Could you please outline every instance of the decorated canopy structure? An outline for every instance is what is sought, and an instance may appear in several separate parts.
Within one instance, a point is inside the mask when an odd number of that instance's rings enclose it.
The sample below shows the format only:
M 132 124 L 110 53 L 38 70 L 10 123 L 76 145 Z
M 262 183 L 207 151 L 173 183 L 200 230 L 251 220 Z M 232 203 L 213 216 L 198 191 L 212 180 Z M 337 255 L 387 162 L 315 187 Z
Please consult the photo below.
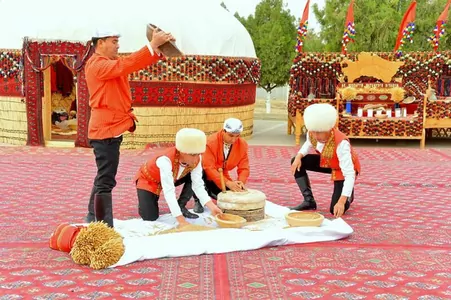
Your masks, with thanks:
M 426 129 L 434 129 L 438 135 L 448 136 L 451 125 L 451 51 L 441 52 L 406 52 L 400 58 L 396 52 L 388 53 L 350 53 L 345 55 L 338 53 L 301 53 L 296 57 L 291 70 L 289 108 L 289 126 L 297 119 L 298 124 L 302 124 L 301 118 L 304 110 L 310 104 L 320 102 L 328 102 L 336 105 L 340 113 L 339 128 L 349 136 L 355 138 L 366 138 L 419 139 L 424 147 Z M 371 117 L 365 111 L 372 108 L 385 110 L 406 109 L 405 116 L 385 118 Z M 355 95 L 348 100 L 343 92 L 346 87 L 355 89 Z M 404 91 L 400 99 L 394 99 L 394 89 L 400 88 Z M 296 128 L 296 139 L 298 143 L 302 128 Z M 360 107 L 364 111 L 363 115 L 357 116 L 357 111 Z M 348 110 L 345 106 L 348 101 L 352 108 Z
M 123 55 L 139 49 L 147 42 L 145 34 L 146 24 L 151 23 L 173 34 L 177 39 L 177 45 L 184 52 L 184 56 L 166 60 L 130 75 L 133 103 L 139 122 L 136 133 L 124 136 L 124 146 L 131 148 L 142 147 L 150 143 L 163 143 L 172 142 L 177 131 L 182 127 L 189 126 L 196 127 L 210 133 L 219 129 L 224 119 L 232 116 L 244 120 L 244 137 L 252 135 L 255 93 L 260 74 L 260 63 L 256 56 L 252 40 L 248 32 L 234 16 L 220 6 L 219 1 L 207 0 L 184 1 L 180 0 L 132 0 L 121 6 L 112 6 L 109 1 L 96 1 L 78 0 L 75 5 L 63 9 L 61 2 L 50 0 L 35 1 L 17 0 L 3 0 L 0 4 L 0 11 L 7 12 L 2 20 L 4 24 L 11 24 L 8 34 L 0 36 L 0 115 L 0 142 L 34 145 L 52 144 L 53 140 L 74 139 L 77 146 L 88 146 L 87 129 L 90 112 L 88 101 L 89 97 L 84 76 L 84 64 L 93 52 L 89 41 L 95 28 L 110 28 L 121 32 L 120 51 Z M 17 22 L 16 7 L 27 7 L 21 13 L 21 21 Z M 63 122 L 59 113 L 66 111 L 71 122 Z
M 432 35 L 429 39 L 434 51 L 426 52 L 403 52 L 403 46 L 408 42 L 412 42 L 415 28 L 416 0 L 412 0 L 401 22 L 393 53 L 347 53 L 347 44 L 354 41 L 355 32 L 354 23 L 354 0 L 350 0 L 344 27 L 341 53 L 303 53 L 299 46 L 290 73 L 290 93 L 288 109 L 288 135 L 295 126 L 296 145 L 300 143 L 300 137 L 303 127 L 303 110 L 312 103 L 327 102 L 336 106 L 339 112 L 338 126 L 348 137 L 357 138 L 396 139 L 412 139 L 421 140 L 420 145 L 424 148 L 427 133 L 433 133 L 437 136 L 451 137 L 451 51 L 438 52 L 439 42 L 445 31 L 443 26 L 446 24 L 448 12 L 451 1 L 448 1 L 437 21 Z M 308 0 L 301 23 L 304 27 L 300 30 L 298 39 L 303 41 L 306 31 L 309 1 Z

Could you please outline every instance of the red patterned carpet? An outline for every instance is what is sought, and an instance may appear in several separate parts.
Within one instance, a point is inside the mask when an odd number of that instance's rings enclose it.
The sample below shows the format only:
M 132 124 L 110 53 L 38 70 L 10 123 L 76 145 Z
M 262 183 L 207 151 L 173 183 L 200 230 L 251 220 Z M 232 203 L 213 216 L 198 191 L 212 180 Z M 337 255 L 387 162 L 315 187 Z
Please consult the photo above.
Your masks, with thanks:
M 449 173 L 451 169 L 451 149 L 380 149 L 358 148 L 363 170 L 356 187 L 356 199 L 345 219 L 356 232 L 349 239 L 333 242 L 271 248 L 247 252 L 145 261 L 119 268 L 97 271 L 75 265 L 67 254 L 47 248 L 48 237 L 60 222 L 80 222 L 84 217 L 95 169 L 92 153 L 90 149 L 59 149 L 2 147 L 0 153 L 0 299 L 108 299 L 131 298 L 164 299 L 438 299 L 451 299 L 451 183 Z M 252 174 L 249 186 L 264 191 L 270 200 L 283 205 L 295 205 L 301 199 L 297 187 L 289 173 L 289 160 L 296 151 L 294 147 L 250 147 Z M 149 152 L 137 151 L 122 151 L 117 187 L 114 192 L 115 217 L 125 219 L 137 216 L 137 198 L 131 179 Z M 320 211 L 326 214 L 332 189 L 327 174 L 311 177 Z

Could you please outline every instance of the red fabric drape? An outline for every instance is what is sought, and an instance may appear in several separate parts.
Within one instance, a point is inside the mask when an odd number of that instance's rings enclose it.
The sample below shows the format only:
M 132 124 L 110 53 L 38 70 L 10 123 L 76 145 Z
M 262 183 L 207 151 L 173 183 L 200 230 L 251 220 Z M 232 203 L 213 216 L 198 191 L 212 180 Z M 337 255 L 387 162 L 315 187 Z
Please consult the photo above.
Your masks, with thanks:
M 55 77 L 55 81 L 52 75 L 52 92 L 55 83 L 56 90 L 62 94 L 63 96 L 67 96 L 71 94 L 74 83 L 73 76 L 73 74 L 60 60 L 55 63 L 54 64 L 52 70 L 54 69 L 56 78 Z

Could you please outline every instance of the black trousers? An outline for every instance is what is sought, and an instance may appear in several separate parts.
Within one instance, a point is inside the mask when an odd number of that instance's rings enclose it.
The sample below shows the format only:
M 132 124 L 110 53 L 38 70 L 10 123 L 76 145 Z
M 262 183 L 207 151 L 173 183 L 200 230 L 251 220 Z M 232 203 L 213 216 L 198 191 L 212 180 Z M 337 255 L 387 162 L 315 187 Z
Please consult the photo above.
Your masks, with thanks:
M 139 214 L 143 220 L 148 221 L 154 221 L 158 219 L 159 215 L 159 209 L 158 202 L 160 195 L 157 195 L 149 191 L 141 189 L 137 189 L 138 201 L 138 210 Z M 180 179 L 175 182 L 174 184 L 176 187 L 185 184 L 189 184 L 189 189 L 191 189 L 191 176 L 187 175 Z
M 90 144 L 93 148 L 97 167 L 97 174 L 94 180 L 92 195 L 97 194 L 107 194 L 111 193 L 113 189 L 116 185 L 116 176 L 118 168 L 119 163 L 120 151 L 120 146 L 123 139 L 121 135 L 121 137 L 105 139 L 103 140 L 90 140 Z
M 205 188 L 209 196 L 216 200 L 219 193 L 222 192 L 222 189 L 216 185 L 216 183 L 207 179 L 206 173 L 203 169 L 203 175 L 202 177 L 205 184 Z M 194 197 L 195 201 L 199 201 L 198 197 L 194 194 Z M 227 191 L 228 190 L 230 189 L 226 187 Z
M 308 154 L 301 159 L 301 167 L 299 171 L 297 169 L 294 175 L 295 178 L 305 177 L 309 178 L 306 171 L 310 171 L 322 173 L 331 174 L 332 172 L 332 168 L 324 168 L 320 167 L 320 155 L 312 154 Z M 338 201 L 341 196 L 343 188 L 344 180 L 338 180 L 334 182 L 334 188 L 330 204 L 330 211 L 333 215 L 333 210 L 335 205 Z M 351 195 L 346 202 L 345 207 L 345 211 L 349 210 L 350 204 L 353 200 L 354 196 L 354 189 Z M 290 164 L 292 164 L 295 158 L 293 157 Z

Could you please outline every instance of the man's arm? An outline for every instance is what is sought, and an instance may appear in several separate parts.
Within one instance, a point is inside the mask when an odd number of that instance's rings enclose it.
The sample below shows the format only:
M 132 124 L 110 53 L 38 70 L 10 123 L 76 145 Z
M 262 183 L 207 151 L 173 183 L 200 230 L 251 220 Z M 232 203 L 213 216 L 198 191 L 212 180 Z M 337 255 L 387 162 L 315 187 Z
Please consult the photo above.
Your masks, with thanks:
M 156 160 L 156 164 L 160 171 L 160 176 L 162 188 L 163 193 L 171 213 L 175 218 L 182 215 L 182 213 L 177 200 L 175 190 L 172 171 L 172 163 L 169 158 L 165 156 L 161 156 Z
M 161 57 L 154 52 L 149 43 L 148 45 L 133 53 L 129 55 L 124 57 L 120 57 L 116 60 L 104 59 L 100 60 L 94 64 L 90 66 L 92 72 L 98 79 L 103 80 L 107 80 L 127 75 L 134 72 L 144 68 L 149 65 L 156 63 Z
M 342 192 L 342 197 L 349 197 L 351 196 L 355 181 L 355 172 L 354 165 L 352 159 L 350 143 L 346 139 L 338 145 L 337 150 L 337 154 L 340 168 L 344 176 L 344 180 Z
M 306 156 L 310 151 L 310 150 L 313 146 L 312 145 L 309 137 L 309 133 L 307 132 L 306 136 L 306 140 L 299 150 L 297 154 L 297 157 L 299 157 L 299 159 Z
M 240 181 L 246 184 L 248 178 L 250 173 L 249 163 L 248 152 L 248 145 L 244 143 L 241 145 L 243 146 L 244 154 L 242 158 L 239 162 L 237 168 L 238 181 Z
M 211 201 L 211 198 L 209 197 L 207 192 L 205 188 L 205 184 L 202 177 L 202 157 L 200 157 L 200 160 L 198 164 L 191 172 L 192 188 L 195 194 L 199 199 L 200 203 L 204 206 L 205 206 L 207 202 Z
M 212 181 L 220 188 L 221 186 L 220 175 L 216 165 L 216 158 L 215 154 L 211 148 L 207 145 L 205 153 L 203 155 L 202 160 L 202 164 L 203 168 L 206 173 L 208 179 Z M 226 170 L 224 170 L 224 177 L 227 177 L 226 172 Z

